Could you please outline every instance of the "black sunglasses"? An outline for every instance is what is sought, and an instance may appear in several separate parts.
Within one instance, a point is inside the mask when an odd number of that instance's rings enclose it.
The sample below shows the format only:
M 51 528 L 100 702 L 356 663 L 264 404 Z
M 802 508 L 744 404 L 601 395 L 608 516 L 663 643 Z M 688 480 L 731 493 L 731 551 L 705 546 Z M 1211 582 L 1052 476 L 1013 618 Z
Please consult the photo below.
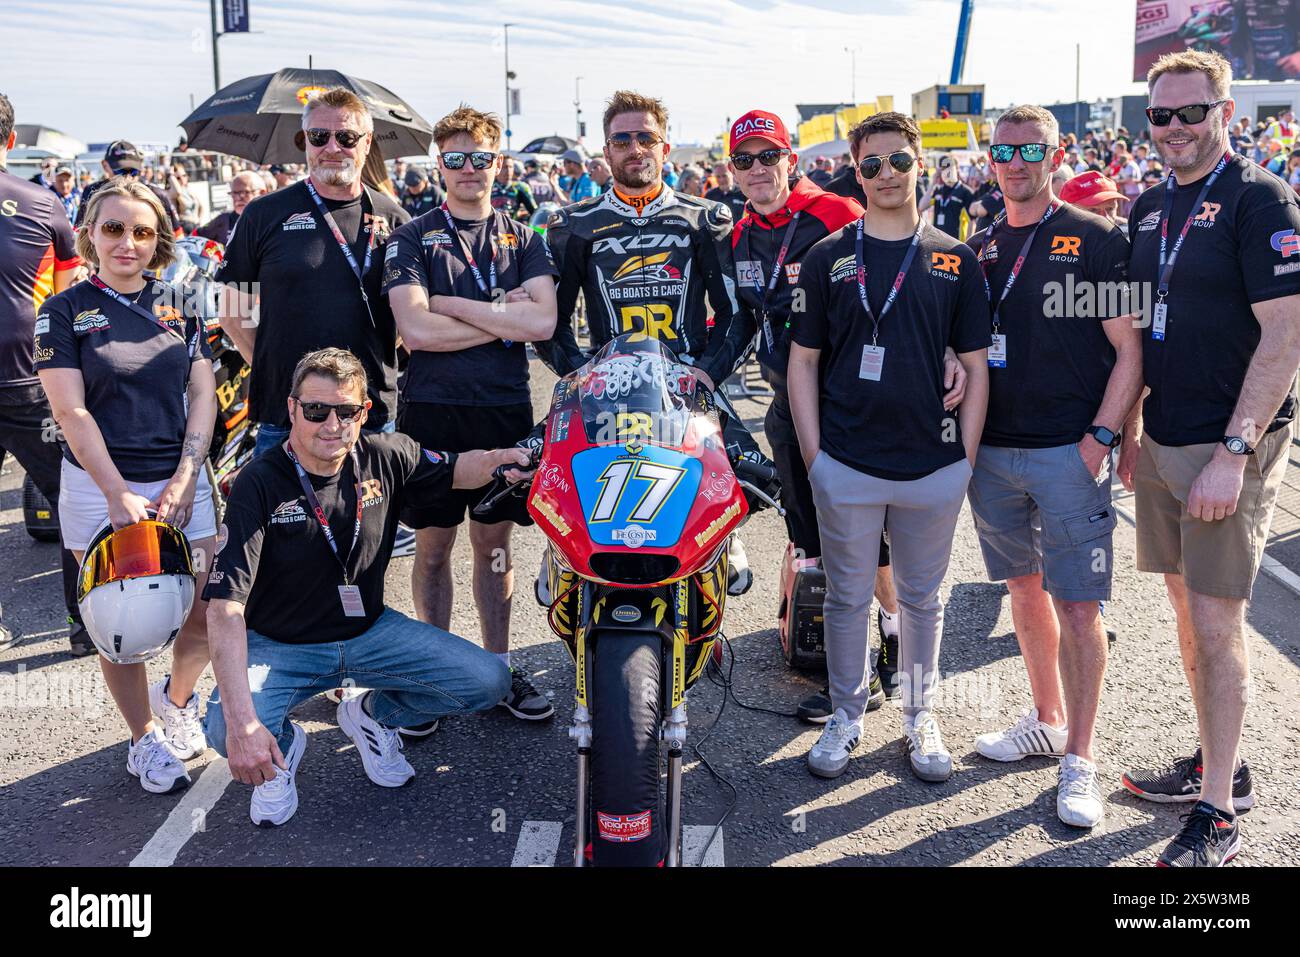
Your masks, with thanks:
M 356 419 L 365 408 L 364 404 L 340 404 L 334 405 L 317 402 L 303 402 L 294 396 L 294 400 L 302 411 L 305 419 L 312 423 L 321 423 L 327 420 L 331 411 L 335 413 L 340 423 L 345 424 L 350 423 Z
M 1145 110 L 1148 119 L 1153 126 L 1164 127 L 1169 125 L 1173 117 L 1177 116 L 1181 123 L 1185 125 L 1195 125 L 1204 121 L 1210 110 L 1227 102 L 1226 99 L 1210 103 L 1192 104 L 1176 108 L 1150 107 Z
M 464 167 L 467 157 L 474 169 L 480 171 L 488 169 L 496 161 L 498 154 L 490 151 L 476 151 L 468 153 L 463 151 L 452 151 L 440 153 L 443 164 L 450 170 L 459 170 Z
M 1021 157 L 1026 163 L 1034 163 L 1041 162 L 1047 154 L 1048 145 L 1044 143 L 1015 144 L 992 144 L 989 148 L 993 162 L 1001 164 L 1010 163 L 1013 159 L 1015 154 L 1018 149 Z
M 615 133 L 607 137 L 606 145 L 615 150 L 626 150 L 630 148 L 634 140 L 638 146 L 644 149 L 652 149 L 665 141 L 654 133 L 646 131 L 640 131 L 635 133 L 626 132 Z
M 333 130 L 313 128 L 305 131 L 306 139 L 313 147 L 318 148 L 326 146 L 332 137 L 343 149 L 353 149 L 366 134 L 352 130 Z
M 778 148 L 763 150 L 757 153 L 738 153 L 730 155 L 730 160 L 737 170 L 745 171 L 751 169 L 756 158 L 765 167 L 775 166 L 781 158 L 790 154 L 791 150 Z
M 891 165 L 899 174 L 904 174 L 911 170 L 917 159 L 907 151 L 898 151 L 884 156 L 877 155 L 865 157 L 857 164 L 864 179 L 873 179 L 881 172 L 886 157 Z

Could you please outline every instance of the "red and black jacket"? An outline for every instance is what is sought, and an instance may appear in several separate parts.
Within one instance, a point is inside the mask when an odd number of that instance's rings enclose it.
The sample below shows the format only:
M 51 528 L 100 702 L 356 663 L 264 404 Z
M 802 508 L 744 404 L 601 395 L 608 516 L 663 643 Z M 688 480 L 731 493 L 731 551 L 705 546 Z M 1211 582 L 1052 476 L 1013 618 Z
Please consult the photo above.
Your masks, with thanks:
M 830 193 L 817 186 L 807 177 L 802 177 L 793 185 L 786 207 L 767 216 L 758 213 L 750 206 L 731 234 L 737 277 L 737 296 L 746 308 L 740 312 L 749 322 L 748 336 L 758 335 L 757 356 L 769 381 L 783 391 L 788 358 L 789 324 L 799 318 L 791 315 L 791 304 L 802 260 L 815 243 L 862 216 L 864 211 L 856 201 Z M 790 239 L 790 245 L 775 286 L 767 297 L 766 308 L 772 340 L 769 344 L 762 314 L 763 298 L 789 224 L 797 214 L 798 220 Z

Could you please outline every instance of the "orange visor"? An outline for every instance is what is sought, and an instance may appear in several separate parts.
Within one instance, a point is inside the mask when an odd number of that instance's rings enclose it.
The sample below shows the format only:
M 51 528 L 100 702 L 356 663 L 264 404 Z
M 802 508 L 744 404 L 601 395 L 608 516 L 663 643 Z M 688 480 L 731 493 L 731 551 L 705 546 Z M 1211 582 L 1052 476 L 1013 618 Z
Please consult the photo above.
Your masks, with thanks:
M 183 574 L 196 577 L 187 539 L 179 529 L 164 522 L 145 520 L 114 531 L 109 527 L 99 534 L 85 554 L 78 577 L 77 599 L 80 604 L 94 587 L 114 582 L 148 576 Z

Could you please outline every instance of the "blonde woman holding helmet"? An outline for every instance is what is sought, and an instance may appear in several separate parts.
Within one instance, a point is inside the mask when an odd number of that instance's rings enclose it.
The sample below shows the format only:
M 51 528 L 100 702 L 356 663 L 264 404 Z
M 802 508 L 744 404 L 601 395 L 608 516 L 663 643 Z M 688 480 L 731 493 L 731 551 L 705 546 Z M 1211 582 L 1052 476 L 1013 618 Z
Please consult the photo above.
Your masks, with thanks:
M 45 301 L 37 318 L 34 343 L 37 372 L 66 441 L 59 505 L 64 540 L 79 561 L 106 519 L 116 530 L 153 517 L 182 529 L 194 550 L 194 563 L 201 574 L 211 565 L 216 531 L 212 492 L 203 470 L 216 413 L 215 378 L 200 318 L 182 315 L 182 301 L 145 271 L 163 269 L 174 260 L 173 240 L 165 209 L 147 185 L 119 177 L 94 193 L 76 240 L 79 256 L 95 267 L 91 278 Z M 183 761 L 205 751 L 194 686 L 209 661 L 203 601 L 196 601 L 174 644 L 172 674 L 150 687 L 143 664 L 115 664 L 100 656 L 105 680 L 131 733 L 127 765 L 148 792 L 165 793 L 189 785 Z M 161 729 L 152 720 L 151 711 L 164 720 Z

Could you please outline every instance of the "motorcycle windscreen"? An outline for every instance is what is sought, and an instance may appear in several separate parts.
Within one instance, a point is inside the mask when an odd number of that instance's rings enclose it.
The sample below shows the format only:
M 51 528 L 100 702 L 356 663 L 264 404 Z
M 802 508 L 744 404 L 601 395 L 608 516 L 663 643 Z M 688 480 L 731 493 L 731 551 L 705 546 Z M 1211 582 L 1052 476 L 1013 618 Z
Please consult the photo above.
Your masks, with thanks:
M 698 494 L 703 468 L 699 459 L 652 445 L 640 445 L 634 454 L 624 446 L 600 446 L 583 450 L 573 457 L 571 466 L 590 539 L 595 546 L 638 548 L 642 547 L 671 548 L 677 544 Z
M 692 368 L 678 362 L 655 340 L 624 335 L 606 345 L 580 376 L 579 385 L 582 414 L 588 442 L 599 445 L 618 444 L 633 447 L 646 443 L 672 448 L 682 448 L 691 422 L 697 381 Z
M 124 580 L 159 575 L 184 574 L 195 577 L 189 544 L 180 530 L 163 522 L 145 520 L 113 532 L 107 529 L 91 545 L 84 556 L 79 574 L 77 598 L 80 603 L 91 590 L 98 586 Z

